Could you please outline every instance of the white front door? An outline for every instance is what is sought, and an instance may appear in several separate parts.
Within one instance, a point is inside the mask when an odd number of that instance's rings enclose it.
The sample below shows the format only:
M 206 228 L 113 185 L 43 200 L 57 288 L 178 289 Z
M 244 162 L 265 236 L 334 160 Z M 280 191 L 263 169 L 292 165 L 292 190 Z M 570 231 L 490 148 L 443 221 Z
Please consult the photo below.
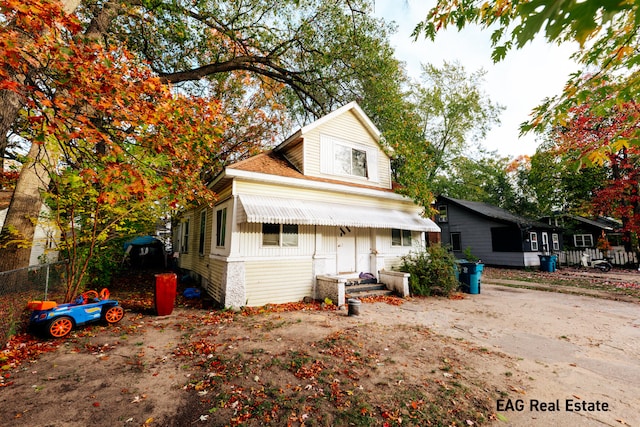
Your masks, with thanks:
M 337 242 L 337 269 L 338 273 L 348 273 L 355 272 L 356 268 L 356 236 L 355 229 L 343 226 L 338 228 L 337 233 L 338 233 Z
M 548 234 L 545 232 L 543 232 L 542 235 L 542 250 L 545 254 L 550 252 L 549 247 L 549 241 Z

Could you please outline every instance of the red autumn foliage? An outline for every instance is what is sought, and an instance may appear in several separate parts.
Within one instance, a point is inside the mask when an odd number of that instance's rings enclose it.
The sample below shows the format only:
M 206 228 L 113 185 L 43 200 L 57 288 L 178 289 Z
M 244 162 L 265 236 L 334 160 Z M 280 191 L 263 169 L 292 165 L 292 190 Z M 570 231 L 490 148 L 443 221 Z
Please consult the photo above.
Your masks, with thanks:
M 586 165 L 597 166 L 606 168 L 609 178 L 600 188 L 594 189 L 592 204 L 593 214 L 622 219 L 623 225 L 622 230 L 628 237 L 640 233 L 640 194 L 638 186 L 640 182 L 640 145 L 637 141 L 637 129 L 640 122 L 640 105 L 635 102 L 628 102 L 617 106 L 601 116 L 594 115 L 587 104 L 571 109 L 570 120 L 556 132 L 558 154 L 577 153 L 578 158 Z
M 14 188 L 19 176 L 19 172 L 15 171 L 0 171 L 0 189 L 12 189 Z

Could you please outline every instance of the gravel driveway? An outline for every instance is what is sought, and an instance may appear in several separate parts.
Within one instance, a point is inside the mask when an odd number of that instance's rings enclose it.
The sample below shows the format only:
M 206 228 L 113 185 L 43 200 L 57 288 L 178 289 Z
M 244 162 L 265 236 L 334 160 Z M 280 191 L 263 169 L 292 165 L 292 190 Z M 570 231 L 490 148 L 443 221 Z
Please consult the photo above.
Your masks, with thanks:
M 513 372 L 502 372 L 502 376 L 522 376 L 522 386 L 510 400 L 496 402 L 497 412 L 505 417 L 509 426 L 540 426 L 563 425 L 571 426 L 622 425 L 640 426 L 640 304 L 525 289 L 483 284 L 480 295 L 468 295 L 464 300 L 414 300 L 397 307 L 378 304 L 363 308 L 363 316 L 376 318 L 391 310 L 399 310 L 399 315 L 389 317 L 392 321 L 421 324 L 440 334 L 470 341 L 513 357 L 515 364 Z

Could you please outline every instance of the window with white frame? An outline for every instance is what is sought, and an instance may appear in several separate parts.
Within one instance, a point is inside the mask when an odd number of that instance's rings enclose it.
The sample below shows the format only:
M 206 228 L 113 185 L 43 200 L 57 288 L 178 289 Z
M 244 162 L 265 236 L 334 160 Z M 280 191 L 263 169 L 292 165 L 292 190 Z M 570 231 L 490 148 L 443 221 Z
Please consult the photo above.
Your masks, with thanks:
M 334 149 L 335 171 L 340 174 L 351 175 L 362 177 L 367 177 L 367 155 L 366 151 L 338 144 L 336 144 Z
M 199 255 L 203 256 L 204 255 L 205 247 L 205 242 L 206 220 L 206 210 L 203 210 L 200 215 L 200 223 L 199 238 L 199 242 L 198 249 Z
M 439 206 L 438 207 L 438 213 L 437 218 L 439 223 L 444 223 L 448 222 L 448 210 L 447 205 L 441 205 Z
M 320 136 L 320 171 L 325 174 L 344 176 L 367 179 L 368 181 L 377 182 L 379 178 L 377 169 L 378 165 L 378 148 L 355 142 L 348 141 L 324 134 Z
M 593 247 L 593 236 L 590 234 L 577 234 L 575 235 L 574 236 L 574 246 L 577 247 Z
M 262 242 L 263 246 L 298 247 L 298 225 L 294 224 L 272 224 L 264 223 L 262 226 Z
M 531 251 L 538 251 L 538 236 L 536 232 L 530 232 L 529 236 L 530 238 L 530 243 Z
M 392 229 L 392 246 L 412 246 L 412 238 L 410 230 Z
M 559 235 L 557 233 L 553 233 L 552 236 L 552 247 L 553 251 L 559 251 L 560 249 Z
M 182 239 L 181 252 L 184 253 L 188 253 L 189 245 L 189 231 L 190 221 L 188 218 L 186 221 L 182 223 Z
M 216 247 L 225 247 L 226 231 L 226 226 L 227 208 L 223 208 L 216 211 Z

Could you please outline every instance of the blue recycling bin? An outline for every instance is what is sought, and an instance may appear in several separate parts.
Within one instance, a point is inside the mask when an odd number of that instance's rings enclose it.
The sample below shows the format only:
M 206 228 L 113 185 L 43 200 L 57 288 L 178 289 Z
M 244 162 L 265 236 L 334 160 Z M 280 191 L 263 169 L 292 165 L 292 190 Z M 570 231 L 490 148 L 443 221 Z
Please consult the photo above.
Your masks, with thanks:
M 553 255 L 554 256 L 548 255 L 539 255 L 540 261 L 540 269 L 541 271 L 550 272 L 555 272 L 556 270 L 557 256 Z
M 463 288 L 465 292 L 472 294 L 481 294 L 481 276 L 483 269 L 484 265 L 480 263 L 473 263 L 467 262 L 465 263 L 461 263 L 460 281 L 463 283 Z
M 459 260 L 455 260 L 453 267 L 454 271 L 454 274 L 456 281 L 460 282 L 461 280 L 460 275 L 461 269 L 461 265 L 462 263 L 466 263 L 468 261 L 465 259 L 457 259 Z

